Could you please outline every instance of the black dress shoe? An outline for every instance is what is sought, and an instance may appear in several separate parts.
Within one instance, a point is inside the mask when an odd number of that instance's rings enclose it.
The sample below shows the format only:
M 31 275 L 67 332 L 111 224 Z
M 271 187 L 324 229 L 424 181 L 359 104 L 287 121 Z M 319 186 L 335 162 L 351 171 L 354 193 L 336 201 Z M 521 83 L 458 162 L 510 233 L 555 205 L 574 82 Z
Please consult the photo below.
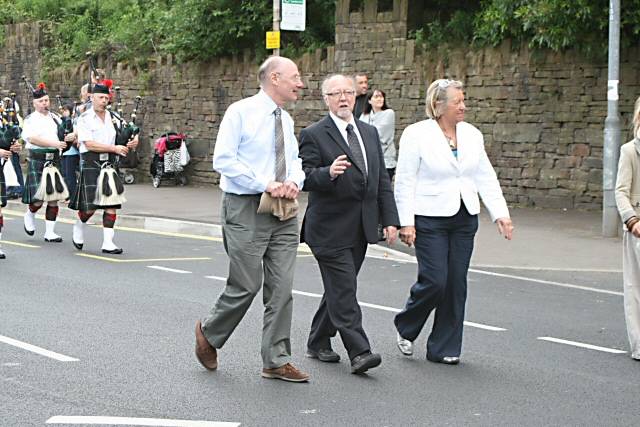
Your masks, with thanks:
M 6 257 L 6 255 L 5 254 L 0 252 L 0 259 L 5 259 Z
M 340 356 L 331 349 L 327 349 L 315 350 L 308 348 L 307 350 L 306 357 L 319 360 L 323 362 L 336 363 L 340 361 Z
M 57 237 L 52 239 L 44 238 L 45 243 L 46 242 L 50 242 L 59 243 L 63 242 L 63 241 L 62 237 Z
M 72 238 L 72 242 L 75 248 L 79 250 L 82 250 L 83 246 L 83 243 L 79 243 L 75 242 Z
M 123 249 L 121 248 L 117 248 L 112 250 L 102 249 L 102 253 L 111 254 L 121 254 L 123 253 Z
M 26 226 L 24 226 L 24 231 L 25 231 L 27 235 L 32 236 L 35 234 L 35 230 L 31 230 L 31 231 L 26 228 Z
M 428 360 L 435 363 L 440 363 L 452 365 L 456 365 L 460 363 L 460 358 L 458 357 L 450 356 L 446 356 L 441 358 L 437 358 L 427 355 L 427 360 Z
M 351 372 L 354 374 L 360 374 L 365 372 L 369 369 L 376 367 L 381 364 L 381 357 L 379 354 L 373 353 L 368 352 L 354 357 L 351 361 Z

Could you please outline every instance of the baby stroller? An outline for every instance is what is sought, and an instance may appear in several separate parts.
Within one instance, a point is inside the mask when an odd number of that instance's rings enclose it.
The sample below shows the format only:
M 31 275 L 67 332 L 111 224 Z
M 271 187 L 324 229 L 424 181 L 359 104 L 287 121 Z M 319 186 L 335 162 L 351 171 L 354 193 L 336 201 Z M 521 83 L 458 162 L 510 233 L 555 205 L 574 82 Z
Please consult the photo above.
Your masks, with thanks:
M 187 147 L 186 135 L 181 133 L 169 132 L 164 134 L 154 142 L 154 155 L 150 167 L 150 173 L 152 176 L 152 183 L 155 188 L 159 187 L 163 179 L 173 179 L 175 184 L 183 186 L 187 184 L 187 178 L 183 173 L 184 167 L 190 162 L 190 156 Z

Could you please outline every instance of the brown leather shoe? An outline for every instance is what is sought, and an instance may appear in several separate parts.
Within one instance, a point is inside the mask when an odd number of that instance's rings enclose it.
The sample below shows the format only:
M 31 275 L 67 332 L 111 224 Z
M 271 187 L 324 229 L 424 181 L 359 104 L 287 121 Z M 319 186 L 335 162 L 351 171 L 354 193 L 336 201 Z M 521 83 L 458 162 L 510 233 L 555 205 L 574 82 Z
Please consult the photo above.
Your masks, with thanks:
M 212 346 L 210 344 L 202 332 L 201 322 L 199 319 L 196 324 L 195 333 L 196 340 L 195 353 L 198 360 L 207 370 L 216 370 L 218 366 L 217 359 L 217 350 Z
M 276 379 L 280 379 L 285 381 L 294 382 L 304 382 L 308 381 L 310 377 L 308 373 L 303 372 L 294 367 L 291 363 L 289 363 L 277 368 L 264 368 L 262 372 L 262 377 L 267 378 Z

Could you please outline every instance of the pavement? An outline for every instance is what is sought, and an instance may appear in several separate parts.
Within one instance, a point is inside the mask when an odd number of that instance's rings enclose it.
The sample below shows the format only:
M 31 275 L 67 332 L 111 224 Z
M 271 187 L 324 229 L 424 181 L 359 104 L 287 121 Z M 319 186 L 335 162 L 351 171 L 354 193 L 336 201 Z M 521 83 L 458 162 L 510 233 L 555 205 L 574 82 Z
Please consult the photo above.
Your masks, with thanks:
M 601 236 L 601 212 L 523 208 L 515 208 L 510 211 L 515 227 L 513 241 L 506 241 L 499 236 L 486 211 L 482 211 L 471 268 L 495 268 L 549 271 L 621 272 L 622 268 L 622 257 L 621 238 L 605 238 Z M 155 189 L 149 182 L 125 186 L 127 201 L 119 212 L 116 227 L 140 228 L 155 231 L 220 237 L 220 205 L 222 193 L 218 186 L 177 186 L 165 184 Z M 406 261 L 415 261 L 414 250 L 397 241 L 391 248 L 384 243 L 370 246 L 367 256 L 378 257 L 390 257 Z M 5 209 L 13 213 L 23 212 L 25 208 L 19 201 L 11 200 Z M 76 220 L 76 213 L 63 206 L 60 212 L 60 220 Z M 306 207 L 306 193 L 302 193 L 300 199 L 301 206 L 300 219 Z M 91 221 L 101 221 L 101 216 L 97 215 Z

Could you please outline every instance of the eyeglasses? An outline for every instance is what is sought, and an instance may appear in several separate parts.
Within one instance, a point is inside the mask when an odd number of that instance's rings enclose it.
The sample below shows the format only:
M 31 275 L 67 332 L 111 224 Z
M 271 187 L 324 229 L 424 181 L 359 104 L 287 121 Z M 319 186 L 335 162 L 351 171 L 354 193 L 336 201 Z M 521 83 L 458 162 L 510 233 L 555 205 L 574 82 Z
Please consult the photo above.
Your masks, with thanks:
M 326 93 L 324 95 L 329 97 L 336 98 L 340 98 L 344 95 L 346 97 L 351 97 L 355 95 L 355 91 L 353 90 L 340 90 L 342 91 L 338 91 Z

